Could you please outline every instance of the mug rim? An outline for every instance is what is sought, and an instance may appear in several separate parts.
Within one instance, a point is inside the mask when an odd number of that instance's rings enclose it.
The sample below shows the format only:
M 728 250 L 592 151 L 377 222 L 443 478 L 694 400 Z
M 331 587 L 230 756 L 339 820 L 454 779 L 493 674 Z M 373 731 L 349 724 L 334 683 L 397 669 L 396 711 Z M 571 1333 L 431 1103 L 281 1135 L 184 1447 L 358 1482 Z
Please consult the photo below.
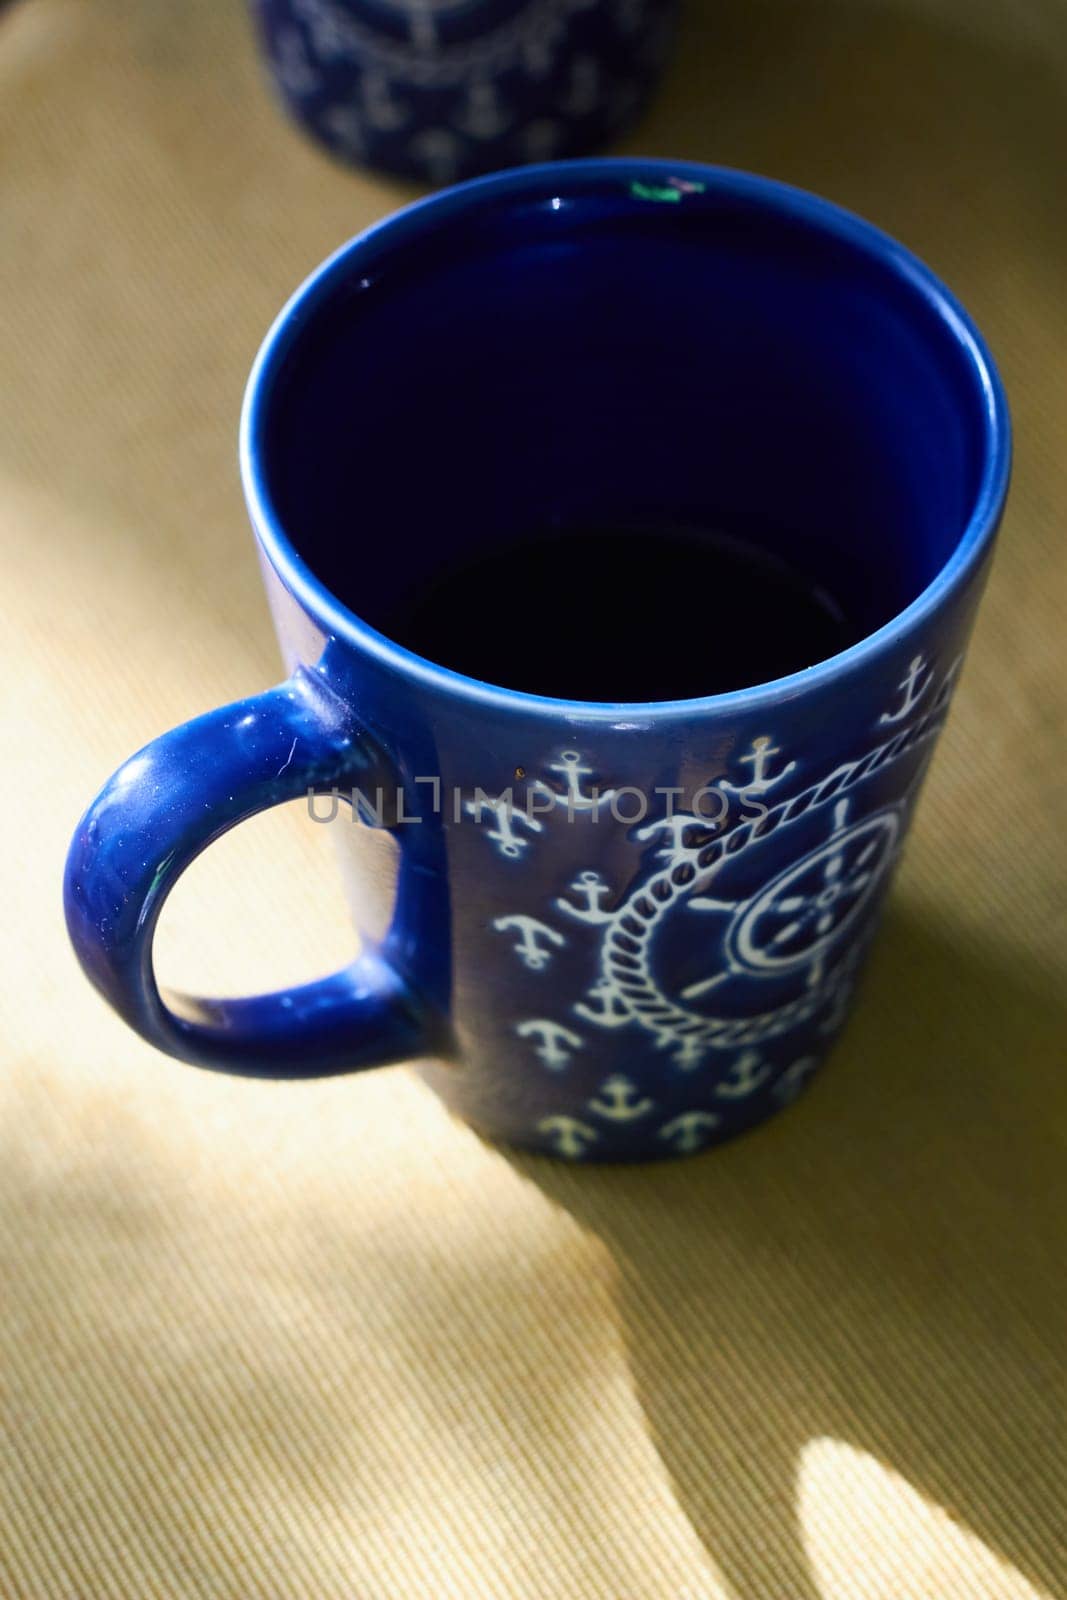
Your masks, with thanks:
M 277 315 L 258 351 L 245 388 L 239 431 L 239 461 L 244 496 L 256 538 L 281 583 L 325 630 L 398 675 L 454 697 L 490 706 L 618 724 L 629 718 L 634 726 L 673 715 L 706 712 L 743 713 L 793 700 L 890 651 L 968 581 L 988 553 L 1000 522 L 1011 472 L 1011 423 L 1004 385 L 984 339 L 970 315 L 937 275 L 918 257 L 890 235 L 849 210 L 801 188 L 739 169 L 663 158 L 607 157 L 533 165 L 496 172 L 431 194 L 387 215 L 344 243 L 304 280 Z M 313 314 L 352 270 L 366 244 L 383 234 L 412 236 L 492 195 L 511 196 L 554 187 L 562 195 L 568 187 L 598 179 L 663 182 L 679 175 L 696 177 L 722 194 L 760 205 L 765 212 L 804 222 L 859 249 L 887 269 L 939 319 L 962 352 L 981 401 L 981 469 L 971 511 L 948 559 L 918 595 L 885 623 L 845 649 L 789 675 L 721 693 L 658 701 L 597 701 L 543 696 L 477 679 L 414 653 L 371 626 L 322 583 L 288 536 L 267 484 L 265 431 L 268 411 L 283 360 Z

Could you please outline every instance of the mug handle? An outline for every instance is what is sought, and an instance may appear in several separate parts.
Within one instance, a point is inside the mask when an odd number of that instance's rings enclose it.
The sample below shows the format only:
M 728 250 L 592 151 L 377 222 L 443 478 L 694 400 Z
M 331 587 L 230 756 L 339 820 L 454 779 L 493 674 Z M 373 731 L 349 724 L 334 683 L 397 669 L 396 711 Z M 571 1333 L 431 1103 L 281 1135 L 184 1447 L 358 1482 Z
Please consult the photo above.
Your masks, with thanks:
M 202 1066 L 253 1077 L 310 1079 L 429 1054 L 440 1042 L 443 1021 L 413 992 L 381 951 L 366 952 L 339 972 L 299 987 L 249 998 L 209 999 L 159 991 L 153 967 L 153 935 L 163 903 L 182 872 L 203 849 L 236 824 L 262 810 L 305 795 L 363 784 L 382 771 L 382 756 L 352 720 L 350 710 L 326 685 L 301 668 L 285 684 L 217 709 L 166 733 L 129 759 L 111 778 L 78 824 L 67 859 L 64 892 L 67 926 L 77 955 L 89 979 L 127 1023 L 152 1044 L 173 1056 Z M 395 928 L 386 938 L 383 951 L 403 940 Z

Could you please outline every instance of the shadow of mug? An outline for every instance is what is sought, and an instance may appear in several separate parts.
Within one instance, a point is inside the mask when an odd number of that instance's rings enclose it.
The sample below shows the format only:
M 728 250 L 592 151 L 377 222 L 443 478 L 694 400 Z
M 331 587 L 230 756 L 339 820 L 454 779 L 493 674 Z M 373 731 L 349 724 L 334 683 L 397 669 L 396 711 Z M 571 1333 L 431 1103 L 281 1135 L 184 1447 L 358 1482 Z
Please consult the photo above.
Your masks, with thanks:
M 618 1272 L 619 1314 L 639 1402 L 680 1504 L 739 1600 L 764 1600 L 768 1594 L 823 1600 L 810 1571 L 797 1495 L 805 1448 L 816 1441 L 839 1441 L 883 1462 L 1032 1579 L 1056 1590 L 1067 1469 L 1062 1428 L 1064 1297 L 1057 1289 L 1067 1186 L 1054 1126 L 1067 1094 L 1061 1067 L 1067 1004 L 1024 971 L 963 949 L 947 931 L 916 921 L 898 905 L 882 932 L 854 1021 L 822 1078 L 799 1105 L 745 1138 L 690 1161 L 652 1169 L 574 1169 L 538 1158 L 514 1158 L 518 1170 L 604 1243 Z

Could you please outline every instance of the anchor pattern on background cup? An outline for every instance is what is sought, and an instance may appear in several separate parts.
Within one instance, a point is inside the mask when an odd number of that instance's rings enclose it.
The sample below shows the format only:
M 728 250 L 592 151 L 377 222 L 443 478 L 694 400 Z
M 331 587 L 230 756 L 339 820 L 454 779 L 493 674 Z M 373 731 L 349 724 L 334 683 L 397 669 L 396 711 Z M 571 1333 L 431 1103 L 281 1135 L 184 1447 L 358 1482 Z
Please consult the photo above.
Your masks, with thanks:
M 494 168 L 585 153 L 633 116 L 657 76 L 670 47 L 677 0 L 252 0 L 278 89 L 298 117 L 335 153 L 348 160 L 375 164 L 441 185 Z
M 703 1103 L 669 1111 L 655 1133 L 674 1152 L 693 1152 L 736 1129 L 738 1114 L 758 1095 L 786 1105 L 805 1089 L 820 1059 L 811 1053 L 811 1033 L 827 1039 L 840 1026 L 866 945 L 865 915 L 896 861 L 906 830 L 907 815 L 947 712 L 960 661 L 940 676 L 917 655 L 874 722 L 869 746 L 810 783 L 799 784 L 800 761 L 766 732 L 753 738 L 718 786 L 743 798 L 760 797 L 760 814 L 711 831 L 706 816 L 684 811 L 645 822 L 631 832 L 642 858 L 630 882 L 615 887 L 594 867 L 583 867 L 549 904 L 500 915 L 492 926 L 512 938 L 513 957 L 531 970 L 543 970 L 578 929 L 590 930 L 595 941 L 595 977 L 559 1009 L 515 1017 L 512 1028 L 534 1071 L 564 1076 L 601 1033 L 630 1031 L 663 1052 L 672 1079 L 701 1087 Z M 576 1113 L 573 1106 L 537 1118 L 533 1139 L 568 1159 L 609 1154 L 612 1137 L 661 1115 L 654 1088 L 614 1070 Z M 536 844 L 564 810 L 572 817 L 600 809 L 617 792 L 575 748 L 550 757 L 529 787 L 538 797 L 538 829 L 523 840 Z M 802 817 L 822 834 L 745 895 L 730 895 L 719 884 L 728 866 L 773 837 L 782 842 Z M 656 946 L 665 928 L 682 913 L 707 922 L 706 972 L 674 988 L 657 969 Z M 799 989 L 790 998 L 735 1014 L 714 1011 L 716 992 L 733 981 L 754 987 L 785 978 Z M 910 757 L 913 765 L 893 800 L 860 810 L 862 785 Z M 485 846 L 515 862 L 518 889 L 526 852 L 509 848 L 514 836 L 492 827 L 484 831 Z

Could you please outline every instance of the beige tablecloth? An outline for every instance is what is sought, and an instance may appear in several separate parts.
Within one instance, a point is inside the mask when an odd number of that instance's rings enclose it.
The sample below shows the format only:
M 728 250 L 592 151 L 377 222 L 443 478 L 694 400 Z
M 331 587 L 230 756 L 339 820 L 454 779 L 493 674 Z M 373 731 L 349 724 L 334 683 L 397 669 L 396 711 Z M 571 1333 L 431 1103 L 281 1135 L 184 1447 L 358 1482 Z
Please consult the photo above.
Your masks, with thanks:
M 3 542 L 3 930 L 0 1101 L 0 1595 L 3 1600 L 134 1600 L 142 1595 L 280 1600 L 967 1600 L 1064 1594 L 1064 1121 L 1067 1009 L 1064 713 L 1067 623 L 1067 11 L 1059 0 L 694 3 L 665 90 L 628 148 L 746 165 L 823 191 L 899 234 L 950 279 L 988 332 L 1011 389 L 1018 434 L 1016 489 L 967 671 L 854 1025 L 810 1097 L 753 1137 L 700 1160 L 646 1170 L 576 1171 L 484 1148 L 404 1069 L 302 1087 L 233 1082 L 169 1062 L 128 1034 L 79 977 L 61 927 L 58 886 L 67 837 L 83 804 L 118 760 L 164 727 L 279 676 L 234 466 L 241 384 L 262 332 L 291 287 L 331 248 L 407 196 L 387 182 L 338 170 L 287 127 L 264 91 L 239 0 L 19 0 L 0 12 L 0 518 Z M 351 942 L 326 843 L 294 809 L 239 829 L 175 892 L 159 954 L 163 973 L 190 986 L 256 990 L 344 960 Z

